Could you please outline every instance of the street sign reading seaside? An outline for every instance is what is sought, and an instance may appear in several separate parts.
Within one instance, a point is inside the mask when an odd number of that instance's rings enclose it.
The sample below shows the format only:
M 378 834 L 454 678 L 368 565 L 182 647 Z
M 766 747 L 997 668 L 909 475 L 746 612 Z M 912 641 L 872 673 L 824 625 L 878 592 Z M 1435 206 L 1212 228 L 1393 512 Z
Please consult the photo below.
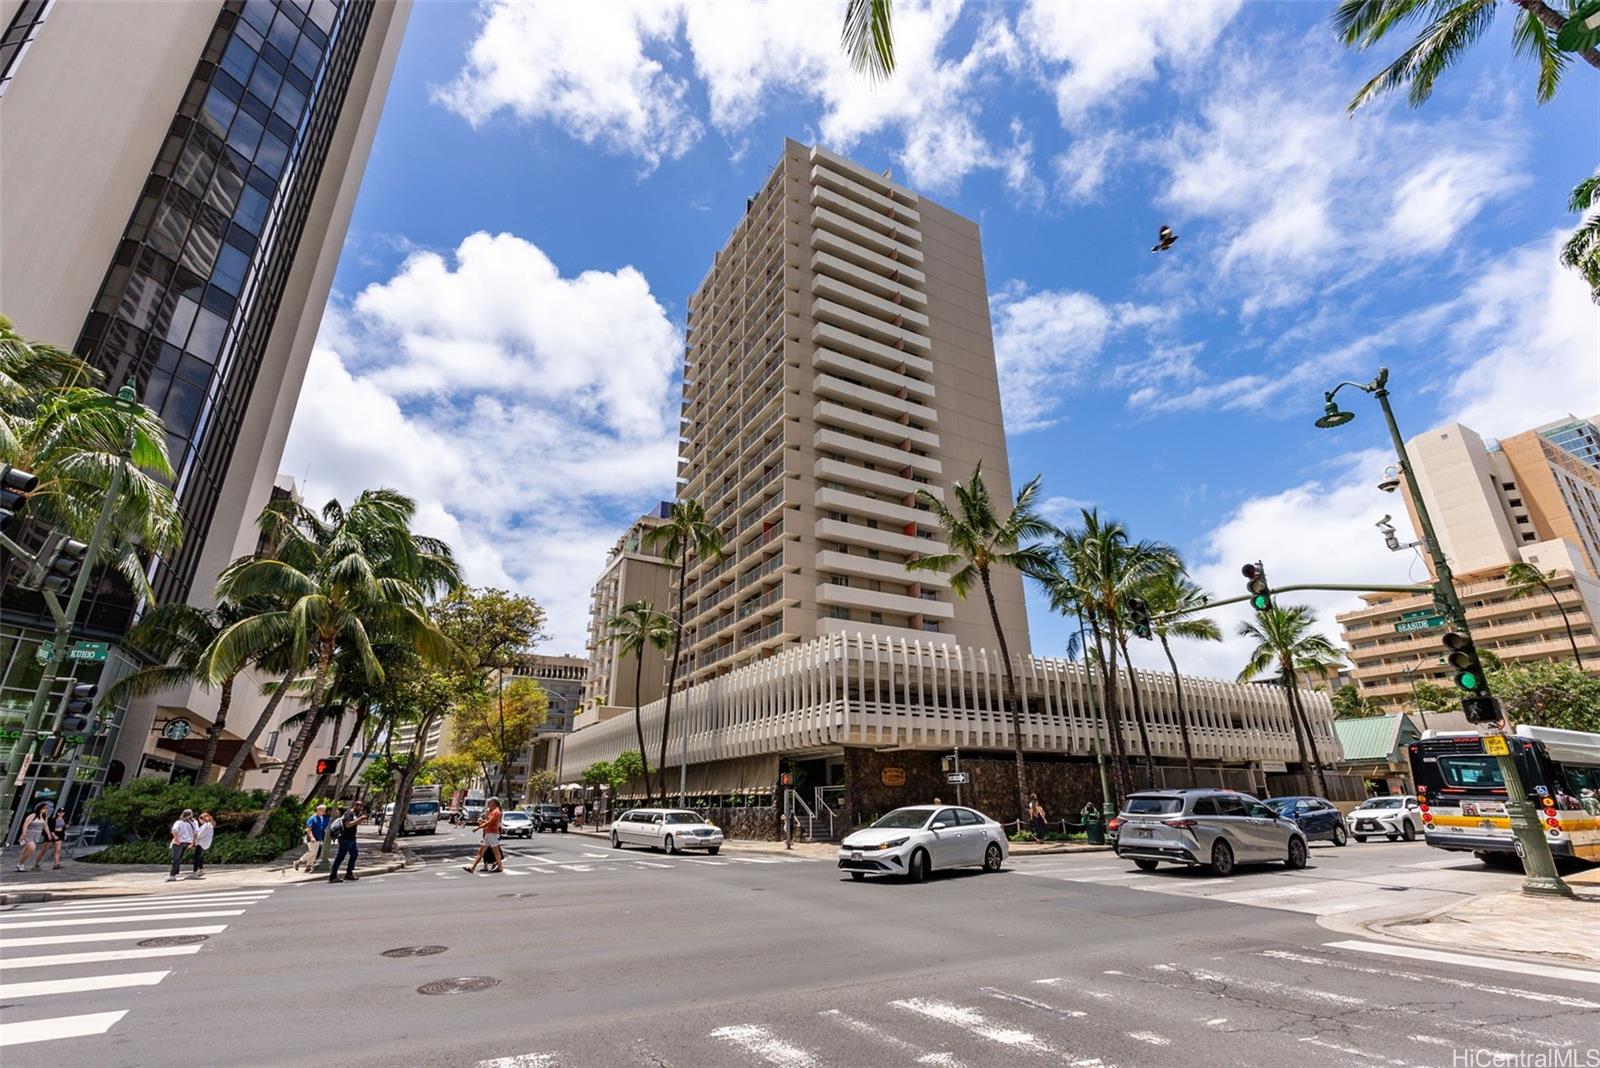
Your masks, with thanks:
M 1394 632 L 1399 633 L 1437 629 L 1446 625 L 1443 616 L 1433 615 L 1427 615 L 1422 618 L 1404 618 L 1394 625 Z

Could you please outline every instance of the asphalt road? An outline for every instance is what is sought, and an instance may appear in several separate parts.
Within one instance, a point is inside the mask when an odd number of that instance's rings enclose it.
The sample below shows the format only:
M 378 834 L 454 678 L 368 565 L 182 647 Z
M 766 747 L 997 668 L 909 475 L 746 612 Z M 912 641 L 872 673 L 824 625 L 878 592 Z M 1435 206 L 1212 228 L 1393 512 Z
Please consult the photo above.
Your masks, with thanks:
M 772 1066 L 802 1068 L 1053 1063 L 1120 1065 L 1459 1065 L 1458 1051 L 1560 1052 L 1577 1065 L 1600 1064 L 1600 985 L 1550 967 L 1518 971 L 1515 962 L 1416 959 L 1366 938 L 1318 925 L 1404 893 L 1427 903 L 1469 890 L 1506 885 L 1509 877 L 1405 843 L 1314 849 L 1306 872 L 1248 868 L 1229 881 L 1181 872 L 1142 874 L 1105 853 L 1017 858 L 1002 874 L 947 873 L 922 886 L 842 879 L 829 862 L 726 850 L 717 858 L 612 851 L 596 838 L 549 835 L 511 844 L 510 875 L 469 875 L 458 868 L 475 844 L 465 831 L 413 840 L 430 862 L 423 870 L 341 884 L 186 896 L 182 905 L 142 901 L 27 906 L 0 914 L 0 1057 L 7 1067 L 202 1065 L 490 1066 L 505 1068 Z M 463 977 L 498 981 L 476 992 L 423 995 L 423 985 Z M 206 941 L 166 948 L 136 945 L 175 932 L 206 932 Z M 385 958 L 385 949 L 445 946 L 435 955 Z

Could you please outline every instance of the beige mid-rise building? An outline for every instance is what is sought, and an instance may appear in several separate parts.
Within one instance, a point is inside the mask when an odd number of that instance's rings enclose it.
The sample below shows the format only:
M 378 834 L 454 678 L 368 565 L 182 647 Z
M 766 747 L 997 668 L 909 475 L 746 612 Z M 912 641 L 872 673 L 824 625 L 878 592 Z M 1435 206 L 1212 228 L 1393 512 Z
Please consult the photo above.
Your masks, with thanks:
M 648 534 L 662 524 L 671 505 L 665 502 L 636 520 L 610 550 L 604 570 L 592 589 L 587 644 L 589 655 L 581 703 L 585 710 L 615 710 L 632 707 L 636 700 L 645 705 L 661 697 L 665 689 L 666 657 L 652 646 L 645 651 L 642 666 L 635 654 L 622 654 L 610 637 L 608 624 L 627 604 L 641 600 L 670 615 L 675 609 L 672 599 L 672 567 L 644 542 Z M 592 719 L 606 714 L 598 711 Z
M 727 538 L 722 559 L 692 562 L 685 593 L 690 683 L 700 683 L 822 635 L 862 633 L 934 643 L 992 645 L 995 633 L 982 599 L 958 600 L 941 574 L 907 572 L 907 560 L 947 551 L 933 514 L 917 497 L 919 490 L 949 500 L 949 487 L 982 463 L 986 483 L 1003 508 L 1011 488 L 978 225 L 876 172 L 792 139 L 690 300 L 683 405 L 682 497 L 699 500 Z M 1000 616 L 1013 648 L 1027 649 L 1029 640 L 1020 578 L 1003 571 L 994 580 Z
M 1575 647 L 1586 668 L 1600 675 L 1600 502 L 1600 467 L 1590 460 L 1596 456 L 1594 419 L 1570 419 L 1491 442 L 1457 422 L 1429 430 L 1406 443 L 1414 471 L 1442 548 L 1450 562 L 1476 643 L 1510 663 L 1573 658 Z M 1367 607 L 1338 616 L 1358 685 L 1365 696 L 1395 710 L 1409 706 L 1416 681 L 1448 686 L 1452 674 L 1442 660 L 1442 627 L 1416 623 L 1415 616 L 1434 607 L 1431 596 L 1377 594 L 1364 597 Z M 1509 566 L 1526 562 L 1548 576 L 1549 589 L 1519 594 L 1506 579 Z

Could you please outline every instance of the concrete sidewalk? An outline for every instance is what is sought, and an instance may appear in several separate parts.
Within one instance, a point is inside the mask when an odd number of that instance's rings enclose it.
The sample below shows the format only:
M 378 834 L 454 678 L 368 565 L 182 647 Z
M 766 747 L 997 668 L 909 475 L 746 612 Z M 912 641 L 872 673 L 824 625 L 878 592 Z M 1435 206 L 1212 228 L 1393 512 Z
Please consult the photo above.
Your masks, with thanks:
M 1600 968 L 1600 869 L 1564 877 L 1578 896 L 1575 900 L 1526 896 L 1520 890 L 1477 896 L 1463 903 L 1427 914 L 1368 920 L 1362 925 L 1368 932 L 1412 944 L 1474 952 L 1533 962 Z
M 192 860 L 187 859 L 176 882 L 167 882 L 168 865 L 99 864 L 66 859 L 61 870 L 15 871 L 16 850 L 6 851 L 0 877 L 0 906 L 55 899 L 102 897 L 145 894 L 212 892 L 250 887 L 279 886 L 327 879 L 327 873 L 308 873 L 295 870 L 292 862 L 304 853 L 299 849 L 285 853 L 272 863 L 261 865 L 206 865 L 203 879 L 191 877 Z M 417 861 L 402 848 L 387 856 L 379 851 L 383 835 L 364 833 L 360 835 L 356 872 L 358 878 L 391 873 Z
M 839 847 L 837 842 L 813 842 L 796 840 L 791 851 L 782 841 L 728 839 L 723 847 L 731 851 L 770 853 L 789 853 L 821 859 L 835 859 Z M 1068 853 L 1110 851 L 1110 845 L 1091 845 L 1076 843 L 1011 843 L 1010 856 L 1023 856 Z M 609 828 L 574 828 L 571 832 L 609 840 Z

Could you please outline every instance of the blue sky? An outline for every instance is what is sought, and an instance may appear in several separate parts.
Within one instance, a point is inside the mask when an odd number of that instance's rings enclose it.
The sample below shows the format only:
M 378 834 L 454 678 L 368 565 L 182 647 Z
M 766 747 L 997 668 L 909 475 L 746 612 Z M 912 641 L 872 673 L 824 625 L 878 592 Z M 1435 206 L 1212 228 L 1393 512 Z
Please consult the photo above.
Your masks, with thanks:
M 1399 504 L 1372 488 L 1387 457 L 1377 407 L 1357 398 L 1358 421 L 1335 433 L 1312 429 L 1326 387 L 1388 367 L 1408 434 L 1457 417 L 1490 437 L 1600 406 L 1600 320 L 1581 283 L 1554 262 L 1568 190 L 1600 160 L 1594 70 L 1575 64 L 1556 102 L 1535 105 L 1532 68 L 1511 55 L 1512 7 L 1422 109 L 1387 99 L 1347 117 L 1343 104 L 1402 44 L 1348 54 L 1326 24 L 1331 5 L 1308 3 L 896 4 L 900 71 L 879 88 L 848 72 L 837 53 L 835 5 L 722 3 L 415 5 L 284 462 L 316 501 L 387 483 L 419 497 L 425 526 L 455 542 L 474 580 L 526 589 L 551 609 L 554 651 L 580 652 L 589 585 L 620 528 L 670 489 L 684 302 L 790 137 L 845 153 L 980 221 L 1016 481 L 1041 473 L 1056 518 L 1085 502 L 1181 549 L 1201 584 L 1231 595 L 1240 563 L 1262 556 L 1276 581 L 1399 581 L 1422 574 L 1414 556 L 1388 554 L 1371 523 Z M 1184 651 L 1185 669 L 1228 677 L 1241 662 L 1238 641 Z M 1068 628 L 1037 604 L 1031 613 L 1034 652 L 1059 654 Z M 1182 235 L 1171 254 L 1148 252 L 1162 222 Z M 1328 619 L 1350 599 L 1309 598 Z

